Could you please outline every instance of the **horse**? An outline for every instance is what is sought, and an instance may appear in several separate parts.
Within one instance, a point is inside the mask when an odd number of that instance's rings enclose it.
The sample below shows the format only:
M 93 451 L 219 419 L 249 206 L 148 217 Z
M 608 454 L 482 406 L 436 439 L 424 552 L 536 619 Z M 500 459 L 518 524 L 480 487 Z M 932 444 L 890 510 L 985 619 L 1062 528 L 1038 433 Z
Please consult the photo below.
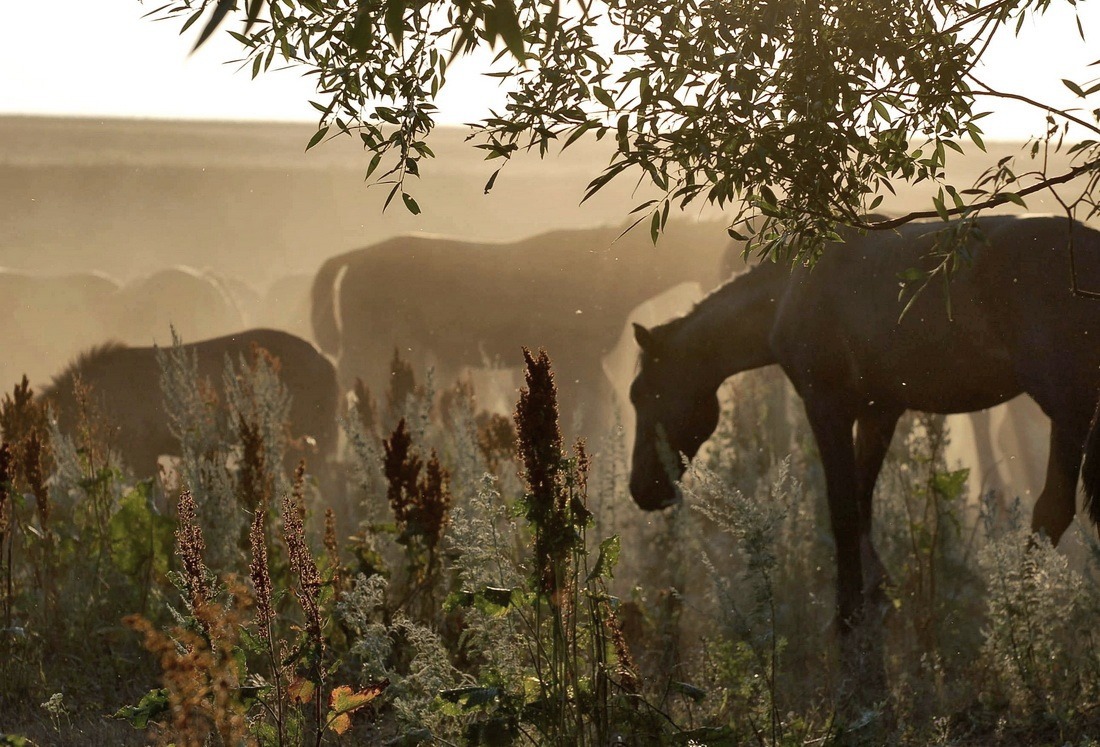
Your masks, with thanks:
M 73 386 L 77 377 L 88 387 L 94 403 L 102 407 L 113 428 L 108 437 L 126 465 L 139 476 L 155 476 L 160 455 L 178 453 L 179 444 L 170 431 L 160 384 L 161 376 L 156 347 L 128 347 L 119 343 L 110 343 L 86 351 L 64 370 L 40 396 L 53 407 L 62 432 L 70 432 L 75 426 L 79 414 Z M 339 397 L 335 369 L 331 362 L 310 343 L 287 333 L 268 329 L 255 329 L 223 337 L 183 345 L 183 352 L 196 356 L 199 376 L 215 384 L 221 384 L 226 358 L 235 362 L 258 346 L 278 359 L 280 379 L 291 396 L 289 429 L 291 437 L 312 437 L 319 458 L 324 461 L 335 452 L 338 437 L 336 419 Z
M 1100 383 L 1100 306 L 1070 291 L 1070 240 L 1075 251 L 1077 275 L 1100 283 L 1100 232 L 1067 218 L 995 216 L 943 223 L 909 224 L 892 233 L 846 237 L 846 242 L 829 245 L 815 266 L 794 268 L 768 262 L 759 264 L 712 293 L 685 316 L 652 329 L 634 326 L 641 364 L 629 394 L 637 416 L 630 485 L 634 500 L 642 509 L 660 509 L 681 500 L 676 482 L 686 467 L 676 454 L 691 459 L 714 430 L 719 420 L 718 388 L 727 378 L 744 371 L 778 363 L 802 399 L 824 466 L 831 530 L 835 544 L 837 611 L 842 644 L 849 641 L 887 576 L 871 541 L 873 490 L 898 419 L 908 409 L 939 413 L 963 413 L 988 408 L 1026 392 L 1052 421 L 1046 483 L 1034 507 L 1032 527 L 1056 544 L 1074 517 L 1078 474 Z M 909 268 L 929 268 L 939 261 L 932 253 L 955 247 L 964 259 L 941 293 L 927 286 L 904 311 L 898 294 L 899 279 Z M 1100 522 L 1100 426 L 1094 426 L 1084 480 L 1092 518 Z
M 184 266 L 175 266 L 124 284 L 113 297 L 113 316 L 108 326 L 111 333 L 126 344 L 147 345 L 164 336 L 171 325 L 183 339 L 202 339 L 239 332 L 246 328 L 243 315 L 234 298 L 223 282 L 212 274 Z
M 416 371 L 435 366 L 436 380 L 446 385 L 466 369 L 510 367 L 522 345 L 547 347 L 554 359 L 561 402 L 578 404 L 586 425 L 608 423 L 613 395 L 600 360 L 616 343 L 628 312 L 650 296 L 684 281 L 698 281 L 709 291 L 722 281 L 722 259 L 729 241 L 722 223 L 670 222 L 666 235 L 655 249 L 647 233 L 633 230 L 620 238 L 620 227 L 555 231 L 507 244 L 478 243 L 438 237 L 402 236 L 329 259 L 318 271 L 312 289 L 312 320 L 315 340 L 326 353 L 339 356 L 340 381 L 347 388 L 360 376 L 377 396 L 388 389 L 389 365 L 395 347 Z
M 6 389 L 25 373 L 32 384 L 39 384 L 92 340 L 101 338 L 109 323 L 108 311 L 111 300 L 120 286 L 115 280 L 99 272 L 75 272 L 66 274 L 44 275 L 0 268 L 0 319 L 4 320 L 0 333 L 0 348 L 4 353 L 0 366 L 0 381 Z

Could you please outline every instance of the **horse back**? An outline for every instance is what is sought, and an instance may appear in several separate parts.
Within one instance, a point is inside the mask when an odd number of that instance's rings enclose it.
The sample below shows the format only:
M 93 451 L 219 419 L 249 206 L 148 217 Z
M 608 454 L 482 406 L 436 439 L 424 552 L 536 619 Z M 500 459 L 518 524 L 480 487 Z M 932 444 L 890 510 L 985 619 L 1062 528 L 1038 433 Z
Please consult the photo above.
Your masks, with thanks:
M 910 225 L 890 235 L 872 234 L 829 248 L 815 267 L 797 270 L 780 304 L 772 334 L 773 350 L 796 386 L 803 392 L 814 390 L 842 393 L 856 409 L 873 402 L 936 412 L 959 412 L 989 407 L 1018 394 L 1035 375 L 1029 368 L 1040 365 L 1053 374 L 1065 365 L 1075 369 L 1069 376 L 1096 375 L 1098 309 L 1073 296 L 1066 283 L 1054 277 L 1060 266 L 1069 271 L 1064 219 L 997 217 L 977 220 L 977 227 L 954 245 L 940 223 Z M 951 249 L 959 250 L 947 283 L 942 272 L 922 287 L 919 277 L 941 265 Z M 1076 223 L 1082 246 L 1100 247 L 1094 231 Z M 1079 350 L 1053 366 L 1052 351 L 1067 345 Z

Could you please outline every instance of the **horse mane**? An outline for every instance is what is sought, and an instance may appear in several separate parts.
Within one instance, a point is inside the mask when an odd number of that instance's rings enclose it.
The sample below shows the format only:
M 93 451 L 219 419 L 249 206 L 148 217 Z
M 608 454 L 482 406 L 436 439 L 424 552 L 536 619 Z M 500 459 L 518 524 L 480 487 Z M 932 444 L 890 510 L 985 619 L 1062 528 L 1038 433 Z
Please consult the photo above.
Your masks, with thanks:
M 48 387 L 47 392 L 54 392 L 61 391 L 64 384 L 96 364 L 106 357 L 117 352 L 128 348 L 127 344 L 117 341 L 110 341 L 93 346 L 79 353 L 61 373 L 53 377 L 52 384 Z
M 680 316 L 655 326 L 651 331 L 661 335 L 669 335 L 673 334 L 698 314 L 707 311 L 712 304 L 724 304 L 724 297 L 734 285 L 738 285 L 756 274 L 767 272 L 775 269 L 776 263 L 767 261 L 754 263 L 745 270 L 731 277 L 708 293 L 693 305 L 690 311 Z

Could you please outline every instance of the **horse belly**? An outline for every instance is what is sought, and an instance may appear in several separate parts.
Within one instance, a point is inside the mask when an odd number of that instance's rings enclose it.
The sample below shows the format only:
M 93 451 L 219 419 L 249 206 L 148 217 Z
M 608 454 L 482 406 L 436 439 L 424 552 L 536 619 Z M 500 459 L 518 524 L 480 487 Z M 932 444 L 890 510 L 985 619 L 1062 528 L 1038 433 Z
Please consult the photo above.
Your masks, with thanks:
M 944 345 L 921 349 L 888 351 L 879 358 L 881 364 L 864 368 L 862 372 L 869 399 L 878 398 L 881 402 L 892 402 L 907 409 L 946 414 L 968 412 L 993 407 L 1019 394 L 1021 389 L 1013 368 L 1006 352 L 994 350 L 979 351 L 968 345 Z

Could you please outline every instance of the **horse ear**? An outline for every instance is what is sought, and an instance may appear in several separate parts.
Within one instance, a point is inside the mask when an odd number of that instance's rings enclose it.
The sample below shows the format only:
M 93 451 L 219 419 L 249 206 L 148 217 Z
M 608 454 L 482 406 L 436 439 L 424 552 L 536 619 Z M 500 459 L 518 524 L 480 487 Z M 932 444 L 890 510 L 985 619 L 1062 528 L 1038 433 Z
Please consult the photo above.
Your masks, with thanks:
M 634 333 L 635 339 L 640 348 L 645 351 L 646 350 L 652 351 L 656 347 L 656 343 L 649 329 L 638 323 L 633 323 Z

